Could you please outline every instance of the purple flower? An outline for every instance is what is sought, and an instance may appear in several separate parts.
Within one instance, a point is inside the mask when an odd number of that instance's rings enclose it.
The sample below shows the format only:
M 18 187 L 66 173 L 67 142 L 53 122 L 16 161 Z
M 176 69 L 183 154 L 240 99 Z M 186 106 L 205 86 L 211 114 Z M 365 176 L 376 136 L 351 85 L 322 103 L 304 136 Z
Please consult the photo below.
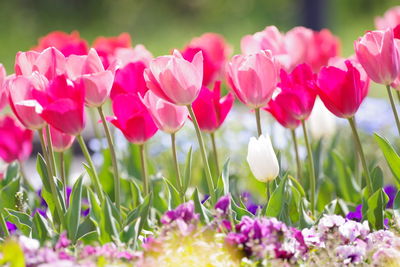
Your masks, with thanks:
M 67 248 L 71 243 L 71 242 L 67 237 L 67 236 L 66 232 L 64 232 L 60 234 L 59 239 L 55 246 L 55 249 L 58 250 L 63 248 Z
M 207 194 L 206 193 L 201 201 L 201 204 L 204 204 L 210 197 L 211 196 Z
M 228 193 L 228 195 L 221 197 L 215 205 L 215 210 L 219 213 L 223 215 L 225 215 L 227 214 L 230 203 L 230 196 Z
M 352 220 L 359 222 L 361 222 L 362 218 L 362 207 L 363 207 L 361 203 L 360 205 L 356 206 L 356 207 L 355 211 L 349 212 L 346 216 L 347 219 Z
M 11 234 L 15 233 L 17 230 L 17 229 L 16 225 L 8 221 L 6 221 L 6 225 L 9 232 Z
M 161 218 L 161 223 L 167 226 L 172 226 L 172 227 L 176 226 L 180 231 L 182 235 L 186 236 L 194 230 L 195 226 L 199 219 L 199 214 L 194 213 L 194 205 L 193 201 L 189 201 L 180 205 L 174 210 L 167 211 Z
M 386 185 L 384 188 L 384 192 L 386 193 L 389 198 L 389 200 L 386 206 L 386 208 L 393 208 L 394 198 L 395 200 L 396 195 L 398 190 L 397 189 L 394 185 Z
M 254 215 L 256 214 L 258 209 L 262 209 L 262 206 L 255 203 L 254 203 L 250 192 L 243 192 L 241 195 L 243 202 L 246 207 L 248 211 Z

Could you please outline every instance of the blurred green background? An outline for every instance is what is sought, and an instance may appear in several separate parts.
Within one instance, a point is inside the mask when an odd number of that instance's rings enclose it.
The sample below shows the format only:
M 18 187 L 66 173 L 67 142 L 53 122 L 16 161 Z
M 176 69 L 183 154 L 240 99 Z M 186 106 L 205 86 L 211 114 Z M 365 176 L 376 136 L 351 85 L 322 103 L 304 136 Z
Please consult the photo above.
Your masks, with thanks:
M 273 24 L 284 32 L 297 25 L 303 25 L 310 26 L 308 21 L 317 20 L 320 26 L 329 28 L 342 39 L 343 55 L 348 55 L 352 53 L 353 41 L 367 30 L 373 28 L 374 17 L 383 14 L 385 10 L 399 3 L 397 0 L 243 0 L 0 0 L 0 60 L 10 72 L 13 64 L 15 53 L 20 50 L 26 50 L 32 47 L 36 42 L 38 37 L 42 36 L 53 30 L 71 31 L 78 30 L 84 38 L 91 42 L 99 35 L 111 36 L 124 32 L 130 32 L 134 44 L 143 43 L 155 55 L 168 53 L 173 47 L 181 48 L 193 37 L 208 31 L 222 33 L 235 49 L 235 53 L 240 51 L 239 45 L 240 39 L 243 35 L 262 30 L 265 26 Z M 317 11 L 319 5 L 322 11 Z

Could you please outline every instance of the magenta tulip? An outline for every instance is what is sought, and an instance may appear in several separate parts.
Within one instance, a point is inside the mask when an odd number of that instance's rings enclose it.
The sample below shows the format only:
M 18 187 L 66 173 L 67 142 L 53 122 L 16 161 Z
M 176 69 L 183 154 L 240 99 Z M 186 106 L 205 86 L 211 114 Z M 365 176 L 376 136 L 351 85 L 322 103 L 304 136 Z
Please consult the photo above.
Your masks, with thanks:
M 221 82 L 217 81 L 214 85 L 214 89 L 210 90 L 205 87 L 202 88 L 198 97 L 193 103 L 193 109 L 198 122 L 199 126 L 202 131 L 211 133 L 217 130 L 222 124 L 225 120 L 234 103 L 234 97 L 232 93 L 229 93 L 225 96 L 221 98 Z
M 12 117 L 7 116 L 0 119 L 0 156 L 5 162 L 10 163 L 16 160 L 21 161 L 28 159 L 32 151 L 33 132 L 20 126 Z
M 116 96 L 113 100 L 112 105 L 115 118 L 110 121 L 122 132 L 129 142 L 136 144 L 143 144 L 149 139 L 156 133 L 158 129 L 146 107 L 141 101 L 138 96 L 131 94 L 123 94 Z
M 322 68 L 318 76 L 318 94 L 328 110 L 338 117 L 343 118 L 350 118 L 354 116 L 365 97 L 367 96 L 369 87 L 369 79 L 363 80 L 362 81 L 360 73 L 348 59 L 345 63 L 346 65 L 346 69 L 342 69 L 330 66 Z
M 87 56 L 81 56 L 71 55 L 66 62 L 66 70 L 68 77 L 74 81 L 81 83 L 85 91 L 85 101 L 87 106 L 92 107 L 98 107 L 102 105 L 110 95 L 111 88 L 113 84 L 114 78 L 113 70 L 105 70 L 100 58 L 94 49 L 91 48 Z
M 33 130 L 37 130 L 42 128 L 45 124 L 45 122 L 42 118 L 37 112 L 40 108 L 39 104 L 34 97 L 34 90 L 44 91 L 48 85 L 48 82 L 46 78 L 38 73 L 39 72 L 35 72 L 29 76 L 17 76 L 10 78 L 7 85 L 8 89 L 9 101 L 10 106 L 13 112 L 20 122 L 27 128 Z
M 232 50 L 230 46 L 226 42 L 222 36 L 214 33 L 206 33 L 201 36 L 193 39 L 192 39 L 190 43 L 184 48 L 182 52 L 182 56 L 187 60 L 191 61 L 197 52 L 202 51 L 203 56 L 204 60 L 203 69 L 203 85 L 206 86 L 212 83 L 217 79 L 221 78 L 225 64 Z
M 153 59 L 150 63 L 149 68 L 145 69 L 144 76 L 146 81 L 147 87 L 157 95 L 165 100 L 178 105 L 190 105 L 197 97 L 201 89 L 203 77 L 203 58 L 201 50 L 194 56 L 192 61 L 188 61 L 184 59 L 179 51 L 174 50 L 173 55 L 163 56 Z
M 367 32 L 364 36 L 359 38 L 354 44 L 356 53 L 358 60 L 365 70 L 368 75 L 374 82 L 386 85 L 390 85 L 396 78 L 400 71 L 400 61 L 399 48 L 398 48 L 394 38 L 392 29 L 389 28 L 384 31 L 373 31 Z
M 52 81 L 50 81 L 46 91 L 33 90 L 33 95 L 40 105 L 40 109 L 38 112 L 40 115 L 46 122 L 57 130 L 67 134 L 76 136 L 80 134 L 84 128 L 85 124 L 84 105 L 84 100 L 85 96 L 84 91 L 80 84 L 73 83 L 72 81 L 67 79 L 65 75 L 56 76 Z
M 71 34 L 59 31 L 54 31 L 39 39 L 38 45 L 33 49 L 38 51 L 42 51 L 50 47 L 54 47 L 60 51 L 64 56 L 68 56 L 73 54 L 78 55 L 83 55 L 87 54 L 88 49 L 88 45 L 86 41 L 80 37 L 79 32 L 75 31 L 71 32 Z
M 144 95 L 148 90 L 143 74 L 146 67 L 147 67 L 145 63 L 139 61 L 137 62 L 130 63 L 116 71 L 115 76 L 114 82 L 112 87 L 110 96 L 113 100 L 117 96 L 121 94 L 129 94 Z
M 75 139 L 75 136 L 74 136 L 61 132 L 50 126 L 50 130 L 51 140 L 53 147 L 54 151 L 59 152 L 63 152 L 69 149 L 72 145 Z M 43 128 L 43 132 L 44 140 L 48 140 L 46 138 L 46 132 L 45 128 Z
M 265 50 L 254 54 L 246 55 L 237 55 L 233 57 L 227 68 L 228 82 L 231 87 L 240 101 L 251 108 L 258 108 L 265 107 L 269 100 L 270 100 L 278 82 L 277 71 L 278 67 L 269 50 Z
M 146 106 L 155 123 L 159 129 L 167 133 L 171 134 L 176 132 L 181 129 L 185 122 L 188 116 L 187 108 L 182 106 L 178 106 L 166 101 L 161 98 L 157 96 L 151 91 L 148 91 L 142 99 L 143 104 Z
M 330 59 L 336 57 L 340 54 L 340 43 L 339 38 L 335 36 L 327 29 L 324 29 L 320 31 L 314 31 L 312 40 L 308 46 L 307 56 L 305 62 L 312 67 L 313 71 L 318 72 L 322 67 L 327 65 Z

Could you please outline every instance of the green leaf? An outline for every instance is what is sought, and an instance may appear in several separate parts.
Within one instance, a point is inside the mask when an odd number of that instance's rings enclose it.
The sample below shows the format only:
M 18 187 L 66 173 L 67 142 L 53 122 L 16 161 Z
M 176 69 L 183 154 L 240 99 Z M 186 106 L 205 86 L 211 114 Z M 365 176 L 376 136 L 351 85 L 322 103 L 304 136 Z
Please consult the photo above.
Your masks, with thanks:
M 389 199 L 388 197 L 382 189 L 380 189 L 374 193 L 368 200 L 368 206 L 367 217 L 369 222 L 375 230 L 376 229 L 383 229 L 384 227 L 384 213 L 386 205 Z
M 52 237 L 52 230 L 51 230 L 47 221 L 39 212 L 36 212 L 33 218 L 32 231 L 32 237 L 35 239 L 39 240 L 41 244 L 44 244 L 48 239 Z
M 169 198 L 169 209 L 173 209 L 177 207 L 180 203 L 180 198 L 178 190 L 176 189 L 168 179 L 163 178 L 164 181 L 167 186 L 168 190 Z
M 117 240 L 119 236 L 115 223 L 115 219 L 113 218 L 111 208 L 109 202 L 105 199 L 102 203 L 102 213 L 100 221 L 100 238 L 99 238 L 102 244 L 113 242 Z
M 147 195 L 142 203 L 128 214 L 127 218 L 124 224 L 126 226 L 128 226 L 137 220 L 146 209 L 150 209 L 149 208 L 151 201 L 152 195 Z
M 288 176 L 288 177 L 295 187 L 300 195 L 302 196 L 300 197 L 306 197 L 305 191 L 304 190 L 302 186 L 297 179 L 296 180 L 293 176 L 289 175 Z
M 232 214 L 233 218 L 237 221 L 240 221 L 243 216 L 253 216 L 253 214 L 246 209 L 241 207 L 238 205 L 236 203 L 232 198 L 231 200 L 231 204 Z
M 359 201 L 360 189 L 356 185 L 354 181 L 354 177 L 349 166 L 346 165 L 346 161 L 343 158 L 337 151 L 333 151 L 332 156 L 334 160 L 336 168 L 335 171 L 337 175 L 338 180 L 337 180 L 340 194 L 345 201 L 356 203 Z
M 199 189 L 195 188 L 192 198 L 194 202 L 195 210 L 195 212 L 200 214 L 200 218 L 202 222 L 206 224 L 209 222 L 209 218 L 206 211 L 207 210 L 201 202 L 198 190 Z
M 2 180 L 2 184 L 3 186 L 7 185 L 10 181 L 18 176 L 19 170 L 19 166 L 17 162 L 12 162 L 14 163 L 10 163 L 7 168 L 4 179 Z
M 91 232 L 96 231 L 96 225 L 92 218 L 89 216 L 88 216 L 84 219 L 83 223 L 80 224 L 76 235 L 76 240 L 79 240 L 86 235 Z M 97 239 L 96 241 L 98 241 Z
M 393 211 L 394 215 L 398 218 L 396 219 L 400 219 L 400 190 L 396 195 L 395 199 L 394 200 L 393 207 Z
M 315 222 L 307 213 L 308 209 L 309 210 L 308 206 L 309 206 L 307 201 L 304 197 L 300 203 L 299 211 L 300 215 L 300 228 L 308 228 L 312 226 Z
M 349 211 L 349 210 L 345 202 L 341 199 L 335 199 L 333 200 L 325 206 L 324 211 L 327 214 L 335 215 L 333 214 L 345 216 Z
M 15 194 L 19 191 L 20 187 L 20 179 L 18 178 L 14 178 L 2 188 L 0 190 L 0 211 L 2 207 L 3 208 L 9 208 L 13 209 L 16 205 Z
M 224 164 L 222 174 L 223 187 L 224 191 L 224 195 L 228 195 L 230 191 L 229 190 L 229 167 L 230 159 L 228 158 Z
M 192 172 L 191 174 L 192 168 L 192 147 L 190 147 L 190 148 L 187 155 L 186 160 L 184 175 L 183 184 L 183 191 L 186 192 L 188 187 L 189 187 L 191 180 Z
M 400 184 L 400 157 L 386 138 L 382 137 L 379 135 L 375 133 L 374 135 L 375 139 L 383 153 L 392 173 L 396 179 L 397 183 Z
M 88 196 L 89 196 L 90 208 L 90 216 L 99 227 L 102 216 L 103 216 L 101 208 L 99 204 L 99 200 L 98 199 L 94 193 L 90 188 L 87 188 Z
M 83 175 L 81 175 L 77 180 L 73 186 L 70 198 L 70 203 L 66 216 L 68 231 L 67 230 L 68 238 L 74 243 L 76 242 L 80 218 L 81 210 L 82 188 Z
M 8 220 L 15 224 L 17 227 L 24 235 L 29 236 L 31 232 L 32 228 L 32 223 L 31 218 L 28 214 L 21 212 L 9 209 L 6 209 L 9 215 Z
M 281 181 L 277 188 L 276 188 L 272 194 L 268 203 L 265 215 L 269 217 L 278 217 L 282 209 L 284 201 L 285 201 L 285 188 L 287 179 L 286 175 Z
M 382 171 L 380 167 L 378 167 L 378 166 L 374 168 L 371 173 L 371 178 L 372 182 L 373 192 L 377 192 L 376 191 L 384 186 L 384 176 Z
M 38 172 L 43 184 L 44 188 L 49 192 L 51 191 L 48 174 L 48 170 L 47 169 L 48 167 L 42 155 L 38 153 L 37 157 L 36 166 L 37 172 Z

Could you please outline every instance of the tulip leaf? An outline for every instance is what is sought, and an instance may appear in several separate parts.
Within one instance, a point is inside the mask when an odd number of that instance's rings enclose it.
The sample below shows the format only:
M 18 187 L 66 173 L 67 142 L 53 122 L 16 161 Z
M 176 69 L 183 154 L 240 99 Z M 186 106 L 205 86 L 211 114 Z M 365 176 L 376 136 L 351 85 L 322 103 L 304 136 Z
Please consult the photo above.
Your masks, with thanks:
M 97 225 L 100 225 L 101 218 L 103 214 L 102 213 L 101 207 L 100 207 L 98 198 L 96 196 L 93 191 L 89 188 L 87 188 L 88 196 L 89 196 L 90 208 L 90 213 L 89 215 Z
M 0 208 L 15 208 L 16 202 L 15 198 L 15 194 L 20 190 L 20 179 L 18 178 L 14 178 L 3 187 L 0 190 Z
M 372 171 L 370 175 L 371 177 L 372 182 L 373 192 L 377 192 L 376 191 L 384 186 L 384 176 L 382 171 L 380 167 L 376 166 Z
M 169 209 L 173 209 L 177 207 L 180 203 L 180 198 L 178 190 L 176 189 L 168 179 L 163 178 L 164 181 L 167 186 L 168 190 L 169 198 Z
M 69 206 L 67 211 L 66 216 L 68 231 L 67 230 L 68 238 L 74 243 L 77 239 L 77 235 L 79 224 L 81 212 L 82 187 L 83 175 L 81 175 L 77 180 L 74 185 L 71 193 Z
M 384 213 L 386 205 L 389 199 L 385 192 L 381 189 L 378 189 L 368 200 L 368 204 L 367 217 L 369 222 L 375 230 L 376 229 L 383 229 L 384 227 Z
M 128 226 L 137 220 L 145 210 L 149 208 L 151 201 L 151 196 L 153 195 L 147 195 L 143 201 L 142 203 L 129 213 L 126 220 L 124 224 L 126 226 Z
M 393 209 L 394 214 L 397 218 L 398 221 L 400 218 L 400 190 L 396 195 L 395 200 L 394 198 Z
M 225 163 L 223 167 L 222 176 L 223 187 L 224 191 L 224 195 L 228 195 L 230 191 L 229 190 L 229 167 L 230 159 L 228 158 Z
M 46 219 L 38 212 L 37 211 L 33 217 L 32 223 L 33 221 L 32 228 L 32 237 L 35 239 L 39 240 L 41 244 L 44 244 L 47 239 L 51 237 L 52 232 L 50 228 Z
M 209 222 L 209 218 L 206 211 L 208 211 L 207 210 L 201 202 L 198 190 L 199 189 L 195 188 L 192 198 L 194 202 L 195 210 L 195 212 L 200 214 L 200 218 L 202 222 L 206 224 Z
M 87 216 L 81 224 L 79 225 L 78 230 L 76 236 L 76 240 L 78 240 L 82 239 L 82 237 L 89 233 L 93 231 L 96 231 L 96 225 L 93 220 L 90 216 Z
M 282 209 L 284 201 L 285 201 L 285 188 L 287 179 L 286 175 L 281 181 L 277 188 L 274 190 L 268 202 L 265 215 L 269 217 L 278 217 Z
M 101 208 L 102 215 L 100 219 L 100 236 L 99 238 L 101 243 L 103 244 L 115 241 L 118 239 L 119 235 L 115 224 L 115 220 L 112 214 L 111 208 L 109 203 L 105 198 L 102 204 L 102 210 Z
M 307 213 L 307 210 L 309 210 L 308 203 L 306 199 L 304 198 L 303 197 L 301 202 L 300 200 L 299 214 L 300 212 L 300 228 L 308 228 L 312 226 L 315 222 Z
M 305 197 L 306 195 L 304 190 L 302 186 L 297 179 L 296 180 L 293 176 L 289 175 L 288 176 L 288 177 L 293 184 L 296 189 L 301 196 L 301 197 Z
M 17 177 L 19 172 L 19 166 L 16 161 L 8 165 L 4 178 L 1 182 L 2 186 L 4 186 L 8 184 L 12 179 Z
M 31 218 L 28 214 L 21 212 L 9 209 L 6 209 L 7 212 L 9 216 L 8 215 L 8 220 L 17 226 L 17 227 L 24 235 L 29 236 L 31 232 L 32 228 L 32 223 Z
M 36 164 L 37 173 L 38 172 L 44 187 L 49 193 L 51 189 L 49 181 L 48 173 L 47 169 L 48 167 L 42 155 L 40 154 L 38 154 Z
M 183 184 L 183 190 L 185 193 L 187 189 L 190 185 L 192 173 L 192 147 L 190 147 L 189 151 L 188 151 L 186 159 L 184 175 Z
M 382 137 L 379 135 L 375 133 L 374 135 L 375 139 L 383 153 L 392 173 L 396 179 L 397 183 L 400 184 L 400 157 L 393 147 L 386 138 Z

